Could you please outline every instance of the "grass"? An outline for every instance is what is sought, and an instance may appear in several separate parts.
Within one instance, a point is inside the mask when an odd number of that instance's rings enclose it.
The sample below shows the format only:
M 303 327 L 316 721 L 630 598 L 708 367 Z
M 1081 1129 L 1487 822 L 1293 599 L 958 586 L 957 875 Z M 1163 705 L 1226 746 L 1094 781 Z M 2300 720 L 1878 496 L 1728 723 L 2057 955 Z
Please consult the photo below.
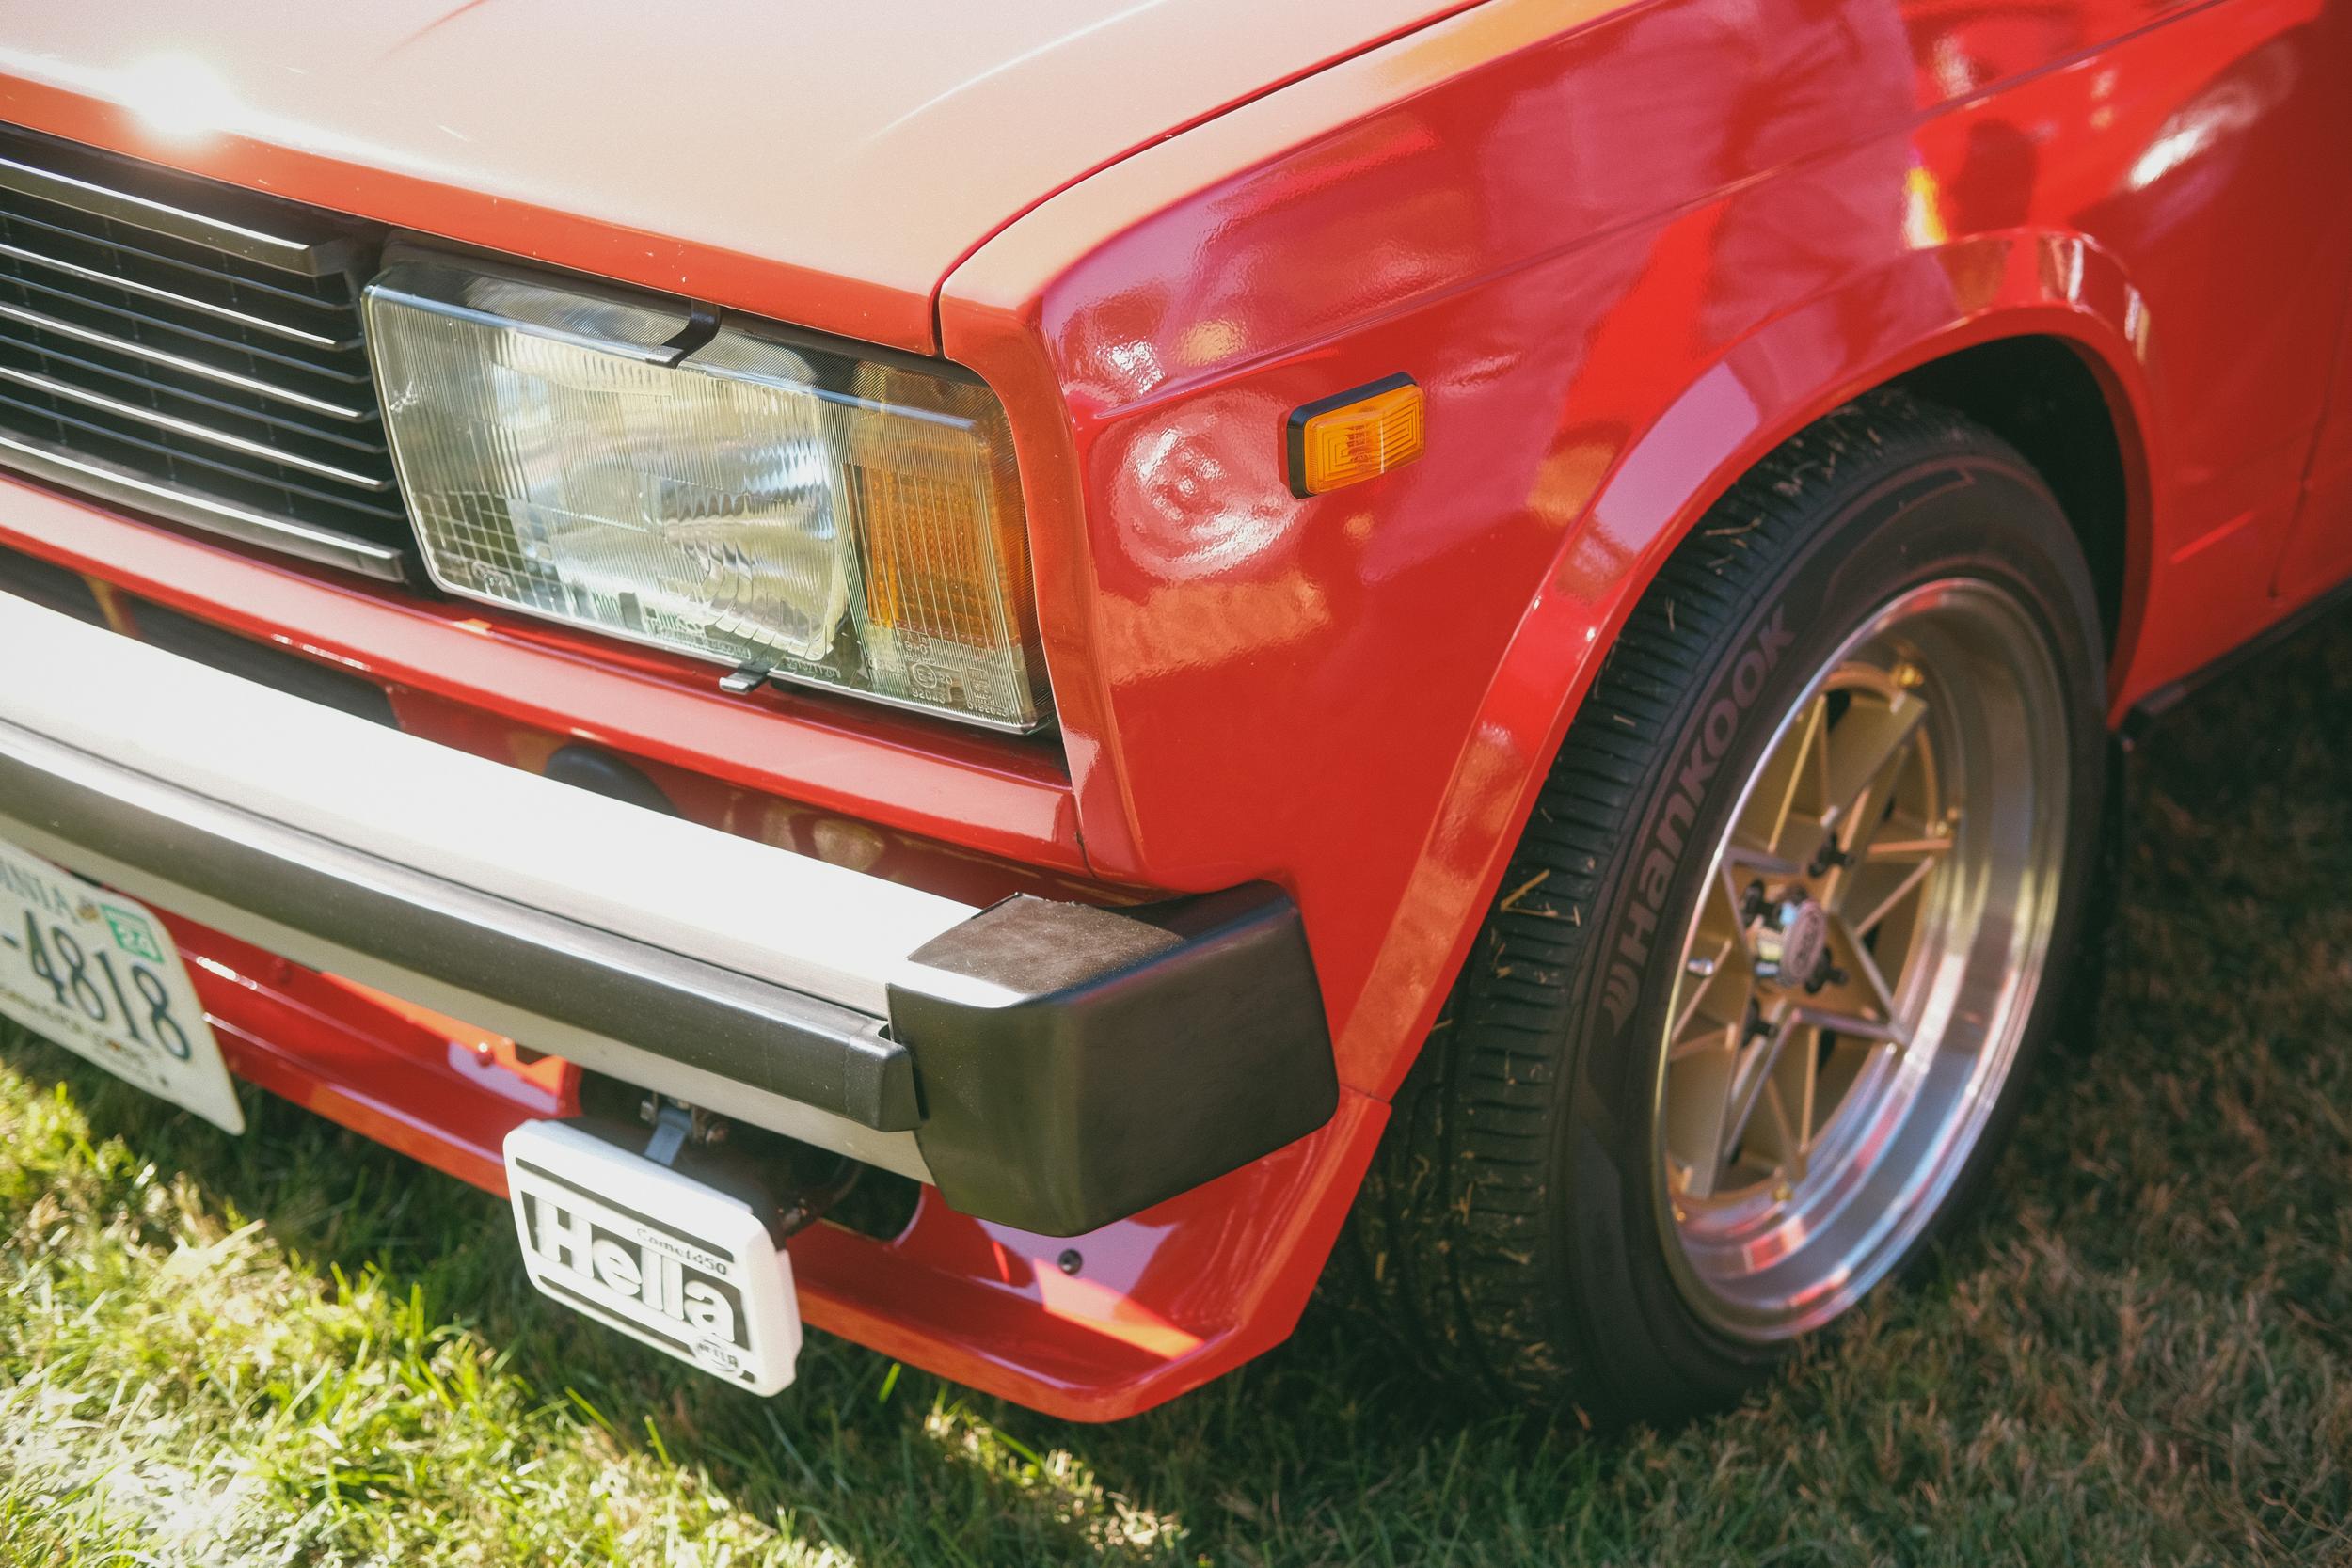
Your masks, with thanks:
M 2126 944 L 2095 1030 L 2052 1060 L 1982 1224 L 1744 1408 L 1676 1433 L 1606 1438 L 1438 1400 L 1396 1369 L 1388 1346 L 1341 1304 L 1319 1304 L 1294 1342 L 1236 1376 L 1140 1420 L 1099 1430 L 1048 1421 L 814 1336 L 796 1388 L 773 1402 L 745 1399 L 543 1304 L 523 1285 L 502 1206 L 273 1101 L 235 1143 L 42 1045 L 15 1041 L 0 1069 L 0 1560 L 23 1563 L 2352 1563 L 2352 627 L 2337 626 L 2234 684 L 2160 742 L 2127 883 Z

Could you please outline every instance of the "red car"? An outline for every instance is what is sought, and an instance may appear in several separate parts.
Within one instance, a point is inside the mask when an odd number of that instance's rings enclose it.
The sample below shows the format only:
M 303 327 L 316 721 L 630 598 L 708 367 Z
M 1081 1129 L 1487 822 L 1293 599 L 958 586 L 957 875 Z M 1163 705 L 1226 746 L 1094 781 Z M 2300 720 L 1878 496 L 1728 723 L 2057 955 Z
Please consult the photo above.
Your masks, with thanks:
M 241 1077 L 515 1201 L 522 1263 L 549 1296 L 755 1391 L 788 1382 L 803 1322 L 1057 1415 L 1107 1419 L 1170 1399 L 1281 1340 L 1338 1247 L 1433 1363 L 1469 1386 L 1612 1419 L 1667 1418 L 1728 1399 L 1918 1256 L 1983 1180 L 2086 944 L 2121 734 L 2352 576 L 2352 9 L 2338 0 L 1408 0 L 646 7 L 570 0 L 115 3 L 0 15 L 0 1011 L 237 1132 Z

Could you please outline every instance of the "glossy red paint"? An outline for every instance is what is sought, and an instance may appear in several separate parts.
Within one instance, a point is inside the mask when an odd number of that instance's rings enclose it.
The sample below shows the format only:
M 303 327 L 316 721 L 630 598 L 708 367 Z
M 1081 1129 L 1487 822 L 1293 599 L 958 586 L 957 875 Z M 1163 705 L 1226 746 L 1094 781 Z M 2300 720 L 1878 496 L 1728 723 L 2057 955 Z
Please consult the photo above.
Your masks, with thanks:
M 552 1057 L 526 1060 L 512 1042 L 294 964 L 265 951 L 167 913 L 164 917 L 190 967 L 199 993 L 233 1073 L 462 1180 L 503 1192 L 501 1139 L 520 1118 L 578 1114 L 578 1069 Z
M 2095 366 L 2134 469 L 2127 608 L 2114 670 L 2117 705 L 2216 657 L 2282 612 L 2268 589 L 2318 419 L 2352 252 L 2342 203 L 2312 200 L 2314 157 L 2352 164 L 2345 11 L 2308 0 L 2169 7 L 1774 3 L 1737 9 L 1688 0 L 1608 11 L 1534 0 L 1483 6 L 1147 151 L 1041 206 L 959 269 L 941 300 L 946 351 L 987 372 L 1016 406 L 1067 401 L 1068 422 L 1040 434 L 1031 467 L 1068 478 L 1031 519 L 1057 696 L 1090 750 L 1071 759 L 1097 868 L 1179 888 L 1266 875 L 1290 886 L 1306 911 L 1349 1085 L 1385 1097 L 1409 1066 L 1597 657 L 1654 569 L 1733 477 L 1788 434 L 1856 392 L 1961 347 L 2021 334 L 2055 337 Z M 1429 454 L 1383 482 L 1308 501 L 1289 495 L 1276 434 L 1289 408 L 1399 369 L 1429 388 Z M 1201 748 L 1170 714 L 1216 715 L 1216 746 Z
M 596 170 L 566 191 L 561 149 L 520 148 L 531 202 L 508 208 L 393 156 L 243 130 L 176 152 L 141 140 L 92 84 L 11 65 L 0 115 L 424 230 L 946 355 L 982 372 L 1007 403 L 1020 449 L 1059 745 L 1005 743 L 818 698 L 719 699 L 702 672 L 560 631 L 369 590 L 9 487 L 0 540 L 384 681 L 419 732 L 528 767 L 566 736 L 628 753 L 737 832 L 810 813 L 925 840 L 888 869 L 910 879 L 1073 878 L 1095 894 L 1278 880 L 1305 911 L 1348 1095 L 1325 1132 L 1091 1239 L 1045 1243 L 928 1209 L 887 1247 L 822 1230 L 795 1244 L 813 1320 L 918 1364 L 1076 1418 L 1120 1416 L 1189 1386 L 1287 1333 L 1584 689 L 1649 577 L 1734 477 L 1789 434 L 1857 392 L 1972 345 L 2047 338 L 2092 370 L 2123 454 L 2128 512 L 2112 681 L 2115 712 L 2238 644 L 2352 571 L 2352 10 L 2340 0 L 1488 0 L 1303 75 L 1279 52 L 1256 62 L 1263 80 L 1158 116 L 1184 133 L 999 199 L 915 320 L 906 271 L 876 290 L 710 216 L 648 261 Z M 424 1095 L 404 1075 L 442 1073 L 410 1019 L 360 1017 L 225 981 L 208 989 L 241 1071 L 479 1181 L 511 1094 Z M 1302 501 L 1286 485 L 1280 428 L 1292 407 L 1401 370 L 1428 389 L 1428 455 L 1381 481 Z M 1066 1243 L 1089 1260 L 1074 1277 L 1049 1265 Z
M 2328 401 L 2328 414 L 2309 464 L 2301 517 L 2280 564 L 2275 593 L 2283 603 L 2299 603 L 2323 593 L 2352 572 L 2352 531 L 2343 520 L 2352 514 L 2352 305 L 2347 305 L 2339 343 L 2336 374 Z

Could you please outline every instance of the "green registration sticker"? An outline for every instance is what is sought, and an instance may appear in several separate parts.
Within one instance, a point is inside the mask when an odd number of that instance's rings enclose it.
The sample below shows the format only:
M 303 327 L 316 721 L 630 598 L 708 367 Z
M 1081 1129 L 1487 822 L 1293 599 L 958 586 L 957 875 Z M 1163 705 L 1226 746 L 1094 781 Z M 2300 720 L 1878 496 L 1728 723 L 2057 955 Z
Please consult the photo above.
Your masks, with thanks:
M 134 956 L 159 964 L 165 962 L 165 956 L 152 928 L 143 915 L 102 903 L 100 909 L 118 947 Z

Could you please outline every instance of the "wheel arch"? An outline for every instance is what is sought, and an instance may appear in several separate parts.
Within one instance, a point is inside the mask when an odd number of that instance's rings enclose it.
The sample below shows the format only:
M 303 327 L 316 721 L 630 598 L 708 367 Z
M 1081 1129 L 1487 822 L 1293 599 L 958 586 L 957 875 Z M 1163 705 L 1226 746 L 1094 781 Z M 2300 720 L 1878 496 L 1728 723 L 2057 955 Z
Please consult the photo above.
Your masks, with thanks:
M 2137 611 L 2138 599 L 2126 594 L 2145 552 L 2132 529 L 2146 509 L 2134 499 L 2144 490 L 2144 464 L 2126 454 L 2127 418 L 2120 420 L 2114 395 L 2082 344 L 2038 332 L 1998 339 L 1951 352 L 1896 377 L 1888 384 L 1966 416 L 2015 447 L 2047 483 L 2071 524 L 2092 574 L 2110 661 L 2119 655 L 2127 602 Z
M 1592 598 L 1613 611 L 1603 646 L 1666 559 L 1736 482 L 1781 444 L 1852 398 L 1886 387 L 1900 387 L 1974 419 L 2016 447 L 2045 479 L 2074 523 L 2099 584 L 2112 673 L 2128 661 L 2148 586 L 2154 465 L 2153 404 L 2161 361 L 2145 303 L 2117 258 L 2084 236 L 2025 233 L 1979 237 L 1909 255 L 1772 320 L 1707 366 L 1627 450 L 1596 494 L 1586 519 L 1619 542 L 1639 543 L 1630 570 Z M 1851 355 L 1849 299 L 1917 297 L 1933 290 L 1900 287 L 1904 274 L 1950 284 L 1955 309 L 1949 315 L 1886 323 L 1862 355 Z M 1998 277 L 1990 298 L 1961 299 L 1960 278 Z M 1562 704 L 1560 733 L 1584 690 L 1581 677 Z M 1571 586 L 1565 570 L 1548 587 Z
M 2039 468 L 2074 524 L 2098 580 L 2113 684 L 2129 664 L 2149 584 L 2155 441 L 2152 410 L 2161 363 L 2145 302 L 2116 258 L 2082 235 L 2025 232 L 1976 237 L 1912 252 L 1773 318 L 1693 375 L 1612 466 L 1506 648 L 1420 862 L 1407 907 L 1460 900 L 1449 922 L 1457 934 L 1438 986 L 1377 961 L 1355 1017 L 1370 1022 L 1406 998 L 1387 986 L 1419 989 L 1422 1015 L 1375 1092 L 1392 1095 L 1434 1025 L 1571 722 L 1625 620 L 1665 562 L 1740 477 L 1788 438 L 1855 397 L 1893 385 L 1948 404 L 2009 439 Z M 1950 310 L 1882 320 L 1867 343 L 1854 342 L 1853 301 L 1942 299 Z M 1499 764 L 1520 774 L 1507 816 L 1490 801 Z

